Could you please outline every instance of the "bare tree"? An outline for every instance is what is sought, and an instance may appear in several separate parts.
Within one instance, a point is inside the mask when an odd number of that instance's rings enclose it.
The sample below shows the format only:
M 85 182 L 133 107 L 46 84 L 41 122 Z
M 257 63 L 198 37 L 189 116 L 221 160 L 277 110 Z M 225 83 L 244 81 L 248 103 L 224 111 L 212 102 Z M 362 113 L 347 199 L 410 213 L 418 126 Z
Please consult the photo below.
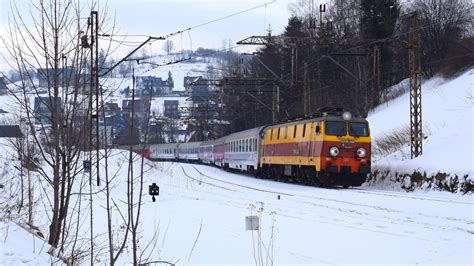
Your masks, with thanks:
M 167 39 L 163 45 L 163 50 L 167 53 L 165 54 L 170 55 L 174 50 L 175 46 L 173 41 L 169 39 Z
M 418 13 L 420 17 L 422 36 L 422 67 L 426 75 L 432 75 L 438 71 L 443 64 L 442 60 L 446 58 L 449 50 L 467 34 L 473 34 L 469 30 L 473 28 L 474 24 L 474 3 L 469 0 L 420 0 L 414 2 L 412 8 Z M 431 64 L 429 63 L 436 60 L 437 64 Z
M 70 207 L 77 202 L 71 202 L 73 190 L 77 188 L 83 169 L 82 161 L 86 143 L 86 132 L 90 127 L 86 107 L 89 98 L 85 95 L 87 90 L 92 90 L 91 86 L 87 87 L 86 76 L 91 72 L 86 70 L 88 66 L 86 62 L 90 56 L 90 51 L 82 48 L 85 41 L 90 43 L 90 36 L 84 35 L 88 29 L 83 17 L 87 16 L 86 9 L 73 0 L 47 0 L 28 4 L 30 12 L 23 12 L 16 2 L 12 1 L 7 33 L 2 40 L 6 47 L 11 58 L 10 67 L 19 74 L 20 84 L 10 92 L 19 106 L 19 111 L 29 129 L 26 138 L 38 153 L 42 166 L 35 169 L 51 187 L 52 195 L 46 194 L 51 212 L 49 216 L 50 220 L 48 242 L 52 247 L 64 250 L 64 244 L 68 242 L 67 238 L 75 235 L 65 229 L 70 229 L 68 219 L 73 219 Z M 107 52 L 103 52 L 102 58 L 105 60 Z M 23 158 L 28 158 L 29 154 L 24 154 Z M 97 6 L 92 2 L 91 9 Z M 36 74 L 30 70 L 35 69 Z M 80 197 L 75 199 L 80 201 Z

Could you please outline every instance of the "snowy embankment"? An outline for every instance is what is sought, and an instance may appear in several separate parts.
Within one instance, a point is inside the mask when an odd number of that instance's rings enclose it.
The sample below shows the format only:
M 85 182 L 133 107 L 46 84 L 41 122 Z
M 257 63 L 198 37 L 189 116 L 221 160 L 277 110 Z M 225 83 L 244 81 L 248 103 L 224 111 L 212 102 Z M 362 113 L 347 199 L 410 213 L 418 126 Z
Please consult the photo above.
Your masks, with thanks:
M 413 159 L 410 158 L 410 147 L 409 142 L 400 149 L 387 155 L 381 156 L 373 155 L 373 170 L 388 173 L 389 179 L 399 179 L 403 186 L 407 188 L 412 185 L 412 180 L 407 180 L 407 176 L 419 175 L 418 179 L 431 178 L 437 182 L 453 182 L 456 177 L 458 182 L 469 182 L 474 183 L 473 138 L 474 75 L 474 68 L 451 80 L 446 80 L 438 76 L 422 83 L 422 110 L 423 132 L 425 138 L 422 143 L 423 155 Z M 405 94 L 376 108 L 368 117 L 371 127 L 373 142 L 380 138 L 391 134 L 395 131 L 399 131 L 410 127 L 410 96 L 408 90 Z M 429 186 L 429 184 L 423 184 L 423 180 L 418 186 Z M 391 182 L 382 182 L 385 186 Z
M 3 239 L 0 239 L 0 265 L 47 265 L 58 260 L 53 259 L 47 253 L 50 246 L 42 239 L 37 236 L 33 233 L 28 231 L 11 221 L 5 222 L 0 222 L 0 235 Z

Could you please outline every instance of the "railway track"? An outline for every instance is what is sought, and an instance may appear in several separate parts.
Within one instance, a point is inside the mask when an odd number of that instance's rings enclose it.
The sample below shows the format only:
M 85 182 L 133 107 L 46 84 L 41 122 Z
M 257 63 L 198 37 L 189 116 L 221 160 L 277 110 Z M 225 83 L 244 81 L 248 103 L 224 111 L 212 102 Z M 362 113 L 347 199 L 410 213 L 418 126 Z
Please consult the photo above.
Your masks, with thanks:
M 424 200 L 431 205 L 441 203 L 452 204 L 450 203 L 473 205 L 473 202 L 419 196 L 415 195 L 405 195 L 401 192 L 370 191 L 358 188 L 352 189 L 330 189 L 315 187 L 301 193 L 292 193 L 287 191 L 275 189 L 265 189 L 249 184 L 244 184 L 219 178 L 204 172 L 195 165 L 189 165 L 188 172 L 182 164 L 180 166 L 187 178 L 197 181 L 210 186 L 236 192 L 245 192 L 238 189 L 232 189 L 232 187 L 241 188 L 245 190 L 257 191 L 274 195 L 280 195 L 285 196 L 283 201 L 274 206 L 285 209 L 284 213 L 291 212 L 285 206 L 289 204 L 302 204 L 302 206 L 309 206 L 321 209 L 326 209 L 340 213 L 345 213 L 344 216 L 380 223 L 401 224 L 408 222 L 413 222 L 433 230 L 443 230 L 448 228 L 472 234 L 473 233 L 467 229 L 473 221 L 452 217 L 449 215 L 442 215 L 401 207 L 411 205 L 410 201 L 417 200 Z M 381 197 L 397 197 L 401 200 L 391 200 L 385 202 L 399 202 L 399 207 L 395 207 L 388 204 L 380 204 L 377 199 L 372 202 L 364 197 L 351 200 L 351 193 L 371 195 L 377 198 Z M 429 221 L 444 221 L 454 224 L 445 227 L 438 225 L 444 222 L 433 223 Z M 207 180 L 201 180 L 195 177 L 197 175 L 206 178 Z M 195 171 L 194 177 L 189 170 Z M 318 191 L 323 192 L 318 196 Z M 298 217 L 302 219 L 305 217 Z
M 407 193 L 403 192 L 399 192 L 378 190 L 369 190 L 362 188 L 332 188 L 330 189 L 345 191 L 343 192 L 353 193 L 382 196 L 400 198 L 420 200 L 439 202 L 451 203 L 467 205 L 473 205 L 474 203 L 471 201 L 465 200 L 467 201 L 440 197 L 427 196 L 419 195 L 411 195 Z M 271 190 L 264 189 L 225 180 L 220 179 L 206 174 L 201 171 L 194 165 L 190 165 L 196 172 L 205 177 L 211 180 L 230 185 L 245 188 L 251 190 L 278 195 L 293 196 L 316 199 L 320 199 L 322 198 L 308 195 L 298 195 L 291 193 L 279 191 Z M 326 190 L 327 188 L 314 187 L 314 189 L 322 189 Z M 208 183 L 208 184 L 219 187 L 219 186 Z M 291 183 L 294 185 L 299 185 L 297 184 Z M 225 189 L 229 188 L 221 187 Z

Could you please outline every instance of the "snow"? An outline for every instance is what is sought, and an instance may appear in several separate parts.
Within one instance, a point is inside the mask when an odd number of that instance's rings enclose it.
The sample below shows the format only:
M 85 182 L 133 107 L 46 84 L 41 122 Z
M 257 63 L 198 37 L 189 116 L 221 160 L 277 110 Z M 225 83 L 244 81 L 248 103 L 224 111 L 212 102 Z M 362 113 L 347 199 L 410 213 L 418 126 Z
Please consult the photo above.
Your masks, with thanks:
M 410 149 L 408 145 L 402 150 L 380 159 L 374 161 L 373 167 L 385 168 L 404 173 L 410 173 L 414 171 L 425 171 L 430 174 L 435 174 L 439 171 L 460 176 L 467 175 L 474 176 L 473 141 L 474 69 L 470 69 L 452 81 L 448 81 L 437 77 L 422 83 L 422 113 L 423 131 L 427 138 L 422 142 L 423 154 L 415 159 L 410 159 Z M 375 109 L 368 117 L 371 127 L 371 134 L 374 139 L 396 130 L 410 125 L 409 92 Z
M 27 232 L 23 228 L 12 222 L 0 222 L 0 233 L 1 237 L 0 242 L 0 265 L 47 265 L 54 261 L 47 253 L 49 246 L 45 241 L 36 236 L 32 233 Z
M 139 248 L 144 261 L 167 261 L 182 265 L 238 264 L 243 265 L 278 265 L 417 264 L 473 265 L 474 235 L 474 197 L 472 193 L 465 195 L 436 191 L 416 191 L 411 193 L 377 190 L 368 187 L 348 189 L 325 189 L 257 179 L 251 176 L 228 172 L 209 166 L 167 162 L 144 162 L 144 191 L 152 182 L 160 185 L 160 194 L 154 203 L 145 192 L 139 228 Z M 422 156 L 412 161 L 395 153 L 374 162 L 376 166 L 397 167 L 402 170 L 451 171 L 461 174 L 472 174 L 472 80 L 474 70 L 470 70 L 454 80 L 448 81 L 436 78 L 423 83 L 423 122 L 429 130 Z M 1 222 L 0 264 L 10 265 L 23 264 L 49 264 L 51 259 L 45 256 L 46 247 L 42 248 L 44 242 L 32 242 L 32 235 L 17 228 L 12 221 Z M 369 117 L 374 137 L 408 124 L 408 95 L 403 95 L 376 110 Z M 108 264 L 107 243 L 106 196 L 104 192 L 104 172 L 100 186 L 94 185 L 93 228 L 97 264 Z M 113 150 L 108 163 L 112 177 L 112 198 L 121 212 L 126 216 L 128 151 Z M 17 173 L 14 166 L 18 164 L 11 148 L 2 141 L 0 147 L 0 181 L 6 188 L 0 189 L 0 202 L 15 206 L 15 200 L 7 198 L 7 191 L 12 191 Z M 81 208 L 77 247 L 86 254 L 80 264 L 89 264 L 89 196 L 76 194 L 71 198 L 71 207 Z M 36 211 L 34 224 L 47 234 L 49 223 L 49 208 L 48 199 L 51 189 L 45 180 L 34 175 Z M 113 213 L 114 242 L 119 242 L 124 233 L 122 216 L 115 207 Z M 260 231 L 246 231 L 245 216 L 258 215 L 260 222 Z M 117 265 L 132 263 L 131 240 L 117 263 Z M 79 175 L 84 184 L 77 183 L 73 190 L 88 191 L 88 175 Z M 135 156 L 134 167 L 135 178 L 139 170 L 140 156 Z M 0 220 L 6 220 L 3 206 L 0 210 Z M 409 155 L 407 147 L 402 152 Z M 51 170 L 45 167 L 47 173 Z
M 175 87 L 173 90 L 176 91 L 184 91 L 184 84 L 183 84 L 185 76 L 205 76 L 205 72 L 207 68 L 208 64 L 206 63 L 177 63 L 179 64 L 166 65 L 166 67 L 152 67 L 146 68 L 140 71 L 139 76 L 153 76 L 160 77 L 163 79 L 168 79 L 168 71 L 170 71 L 172 75 Z

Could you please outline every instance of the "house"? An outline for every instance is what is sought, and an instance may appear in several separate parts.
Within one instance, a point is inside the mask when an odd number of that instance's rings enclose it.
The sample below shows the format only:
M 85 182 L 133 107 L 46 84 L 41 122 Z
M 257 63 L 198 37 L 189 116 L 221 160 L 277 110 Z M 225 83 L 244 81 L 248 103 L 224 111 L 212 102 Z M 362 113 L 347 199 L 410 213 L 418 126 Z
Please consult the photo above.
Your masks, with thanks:
M 8 90 L 7 87 L 7 83 L 5 78 L 4 77 L 0 77 L 0 95 L 6 94 Z
M 75 69 L 71 67 L 66 67 L 68 68 L 58 69 L 56 72 L 54 69 L 48 68 L 38 68 L 37 70 L 38 86 L 44 88 L 46 88 L 54 86 L 55 79 L 57 74 L 57 78 L 58 86 L 65 86 L 62 84 L 71 84 L 75 78 Z
M 185 91 L 189 96 L 192 92 L 193 88 L 195 84 L 193 84 L 199 80 L 197 79 L 203 78 L 200 76 L 185 76 L 183 81 L 184 89 L 185 87 Z
M 15 138 L 19 138 L 23 137 L 23 135 L 18 125 L 0 125 L 0 138 L 8 138 L 12 137 Z
M 59 115 L 62 114 L 61 100 L 60 96 L 54 100 L 53 99 L 55 98 L 45 97 L 35 97 L 34 104 L 34 111 L 35 123 L 38 124 L 51 124 L 51 121 L 53 112 L 55 112 Z
M 170 95 L 174 87 L 174 82 L 171 75 L 169 71 L 167 80 L 163 80 L 162 78 L 151 76 L 143 76 L 137 77 L 136 86 L 137 90 L 135 91 L 137 92 L 136 96 L 149 96 L 154 97 Z
M 176 119 L 180 117 L 179 111 L 178 109 L 179 101 L 177 100 L 165 100 L 164 103 L 164 110 L 163 114 L 165 117 L 172 118 Z

